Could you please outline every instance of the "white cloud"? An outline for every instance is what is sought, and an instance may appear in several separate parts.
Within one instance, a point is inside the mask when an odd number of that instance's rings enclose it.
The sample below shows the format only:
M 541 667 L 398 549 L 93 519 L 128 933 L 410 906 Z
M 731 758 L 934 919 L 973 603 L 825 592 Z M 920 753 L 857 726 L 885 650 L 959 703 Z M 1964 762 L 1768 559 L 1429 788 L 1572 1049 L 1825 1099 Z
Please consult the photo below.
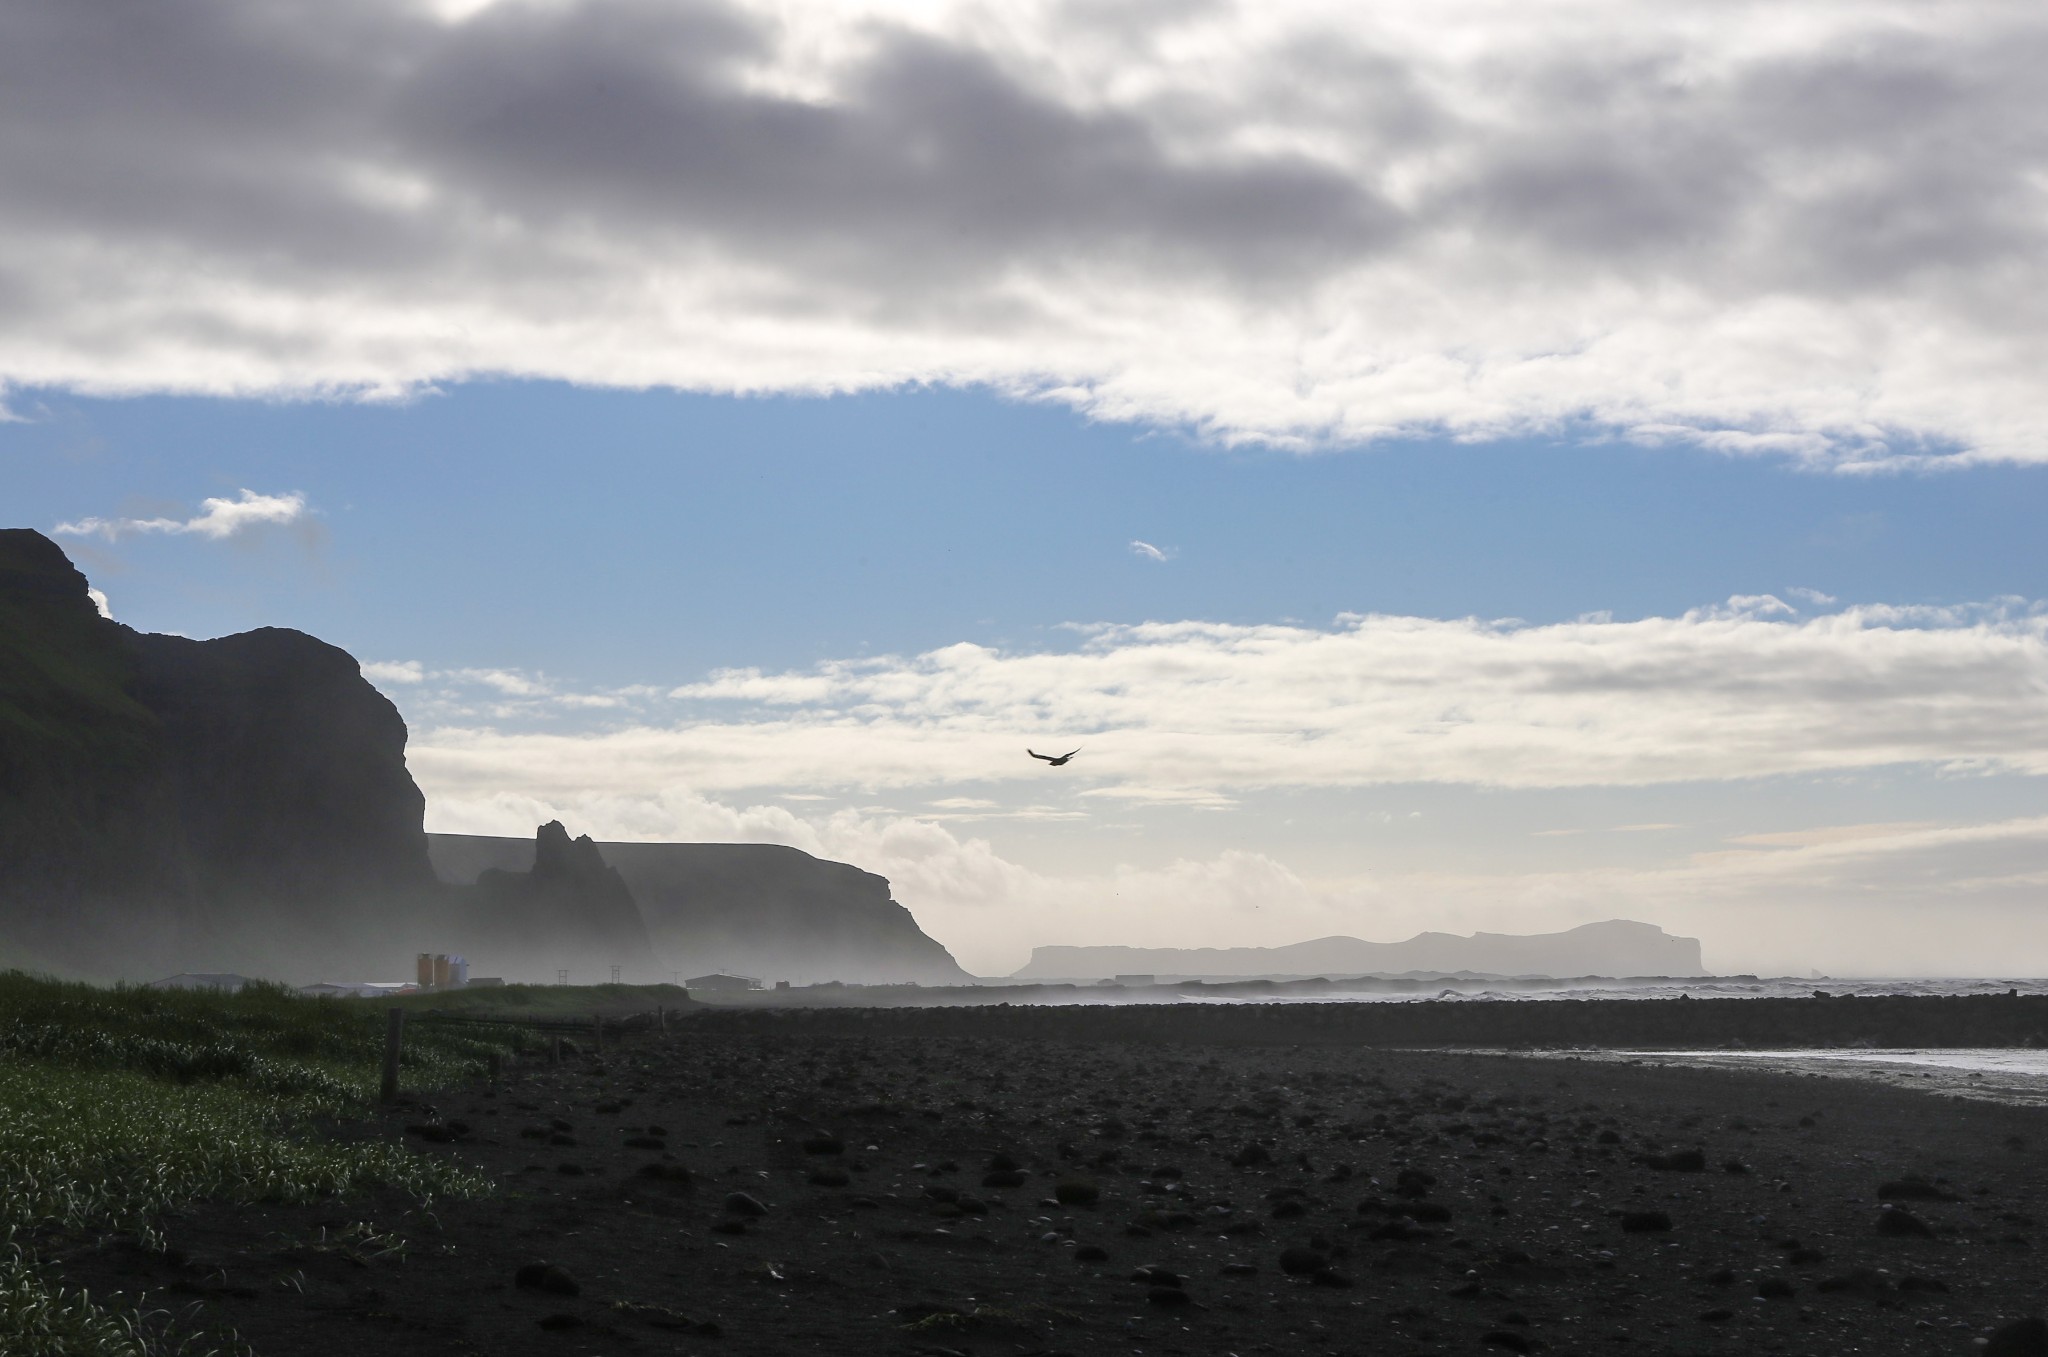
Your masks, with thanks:
M 437 676 L 457 681 L 485 686 L 510 697 L 529 698 L 550 695 L 553 687 L 543 678 L 513 670 L 493 668 L 461 668 L 442 672 Z
M 1348 615 L 1329 628 L 1187 622 L 1091 627 L 1073 652 L 1008 652 L 962 643 L 918 655 L 829 664 L 795 674 L 729 674 L 674 690 L 689 718 L 640 708 L 626 724 L 594 733 L 554 733 L 442 718 L 415 740 L 412 765 L 451 787 L 531 786 L 555 796 L 686 783 L 705 792 L 956 786 L 1046 777 L 1021 749 L 1048 728 L 1086 738 L 1087 750 L 1058 784 L 1088 799 L 1222 806 L 1254 789 L 1421 783 L 1530 788 L 1708 782 L 1908 765 L 2048 774 L 2048 611 L 2012 600 L 1964 608 L 1861 606 L 1802 620 L 1764 595 L 1668 618 L 1535 624 Z M 513 675 L 494 680 L 509 694 L 536 682 Z
M 198 515 L 184 519 L 158 517 L 145 519 L 92 517 L 56 525 L 56 534 L 74 536 L 99 536 L 111 541 L 126 536 L 148 534 L 195 535 L 219 541 L 262 526 L 287 525 L 301 520 L 308 510 L 305 496 L 296 492 L 279 495 L 263 495 L 243 488 L 236 499 L 204 498 Z
M 420 661 L 364 662 L 360 667 L 364 677 L 374 684 L 397 684 L 410 686 L 422 684 L 426 677 L 426 671 Z
M 1640 439 L 1865 467 L 1949 451 L 2031 462 L 2048 456 L 2048 318 L 2034 300 L 2048 290 L 2048 107 L 2037 96 L 2048 11 L 2003 0 L 1736 0 L 1712 5 L 1318 0 L 1141 7 L 1021 0 L 849 5 L 835 0 L 593 0 L 557 5 L 421 0 L 307 8 L 286 24 L 261 0 L 234 0 L 112 27 L 70 0 L 12 5 L 0 67 L 12 135 L 0 141 L 0 387 L 388 395 L 481 373 L 720 391 L 838 391 L 909 382 L 980 383 L 1115 418 L 1177 421 L 1215 438 L 1299 445 L 1437 431 L 1468 437 L 1595 426 Z
M 104 592 L 96 588 L 88 588 L 87 593 L 100 616 L 109 620 L 113 619 L 108 600 Z
M 1170 548 L 1161 548 L 1145 541 L 1134 539 L 1129 544 L 1130 551 L 1141 558 L 1156 562 L 1165 562 L 1173 558 L 1175 551 Z

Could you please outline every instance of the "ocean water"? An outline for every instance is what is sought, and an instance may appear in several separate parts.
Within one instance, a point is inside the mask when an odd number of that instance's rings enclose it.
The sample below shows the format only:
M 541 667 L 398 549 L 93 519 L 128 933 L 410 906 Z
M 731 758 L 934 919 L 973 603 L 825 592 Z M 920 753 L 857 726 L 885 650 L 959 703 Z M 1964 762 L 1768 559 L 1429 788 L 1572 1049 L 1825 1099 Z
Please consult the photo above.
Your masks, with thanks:
M 2048 1050 L 1993 1048 L 1901 1049 L 1804 1049 L 1727 1051 L 1587 1050 L 1504 1053 L 1542 1058 L 1689 1068 L 1714 1068 L 1751 1071 L 1768 1070 L 1796 1077 L 1876 1082 L 1929 1094 L 2028 1106 L 2048 1106 Z

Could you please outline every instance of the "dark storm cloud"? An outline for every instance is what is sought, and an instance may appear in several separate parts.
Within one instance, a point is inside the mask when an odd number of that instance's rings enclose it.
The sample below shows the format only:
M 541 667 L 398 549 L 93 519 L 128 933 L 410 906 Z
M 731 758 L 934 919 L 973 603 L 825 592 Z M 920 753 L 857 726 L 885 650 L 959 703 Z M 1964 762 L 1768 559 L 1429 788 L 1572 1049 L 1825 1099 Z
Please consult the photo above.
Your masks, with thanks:
M 26 0 L 0 14 L 0 316 L 0 382 L 181 389 L 385 388 L 491 371 L 714 388 L 800 388 L 920 379 L 1059 385 L 1068 399 L 1118 414 L 1192 421 L 1225 436 L 1348 437 L 1432 424 L 1475 433 L 1575 418 L 1816 448 L 1848 432 L 1866 455 L 1891 429 L 2020 456 L 2048 415 L 2014 395 L 2042 327 L 2020 300 L 2042 279 L 2044 115 L 2031 92 L 2048 26 L 2013 8 L 1960 6 L 1934 27 L 1890 6 L 1717 6 L 1710 26 L 1617 4 L 1547 12 L 1465 0 L 1404 28 L 1399 7 L 1025 4 L 912 19 L 709 0 L 506 1 L 455 18 L 394 0 L 336 6 L 232 0 L 176 7 Z

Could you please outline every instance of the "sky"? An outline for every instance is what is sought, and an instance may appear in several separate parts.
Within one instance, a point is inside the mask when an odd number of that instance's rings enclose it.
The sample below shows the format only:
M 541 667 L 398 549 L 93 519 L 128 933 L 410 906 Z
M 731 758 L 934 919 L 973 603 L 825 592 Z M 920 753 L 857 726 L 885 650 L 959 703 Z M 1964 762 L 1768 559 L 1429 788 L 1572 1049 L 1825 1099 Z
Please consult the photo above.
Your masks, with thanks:
M 53 534 L 126 624 L 195 636 L 290 625 L 346 647 L 406 716 L 431 830 L 524 834 L 551 817 L 598 838 L 780 841 L 873 870 L 972 971 L 1007 974 L 1038 944 L 1270 945 L 1337 933 L 1389 941 L 1422 930 L 1532 932 L 1627 916 L 1701 939 L 1710 969 L 1803 974 L 2048 974 L 2048 398 L 2039 380 L 2048 340 L 2048 113 L 2034 92 L 2048 17 L 2013 4 L 1669 4 L 807 3 L 803 0 L 373 0 L 346 7 L 220 0 L 165 14 L 30 0 L 0 28 L 0 520 Z

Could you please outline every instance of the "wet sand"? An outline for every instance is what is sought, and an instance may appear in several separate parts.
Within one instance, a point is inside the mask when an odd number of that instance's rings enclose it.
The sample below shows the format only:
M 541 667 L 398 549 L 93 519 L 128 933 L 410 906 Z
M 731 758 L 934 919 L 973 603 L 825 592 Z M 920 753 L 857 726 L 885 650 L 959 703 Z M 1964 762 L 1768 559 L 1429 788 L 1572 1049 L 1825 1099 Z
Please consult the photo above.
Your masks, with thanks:
M 149 1288 L 159 1305 L 238 1332 L 259 1353 L 1077 1354 L 1786 1353 L 1960 1354 L 1986 1351 L 1971 1340 L 2042 1307 L 2043 1118 L 2039 1110 L 1926 1096 L 1915 1089 L 1742 1070 L 1313 1045 L 989 1038 L 963 1013 L 947 1035 L 848 1035 L 852 1023 L 696 1024 L 413 1106 L 337 1134 L 390 1136 L 479 1165 L 503 1185 L 492 1199 L 422 1208 L 396 1199 L 311 1208 L 203 1207 L 165 1222 L 171 1253 L 59 1244 L 65 1280 L 100 1294 Z

